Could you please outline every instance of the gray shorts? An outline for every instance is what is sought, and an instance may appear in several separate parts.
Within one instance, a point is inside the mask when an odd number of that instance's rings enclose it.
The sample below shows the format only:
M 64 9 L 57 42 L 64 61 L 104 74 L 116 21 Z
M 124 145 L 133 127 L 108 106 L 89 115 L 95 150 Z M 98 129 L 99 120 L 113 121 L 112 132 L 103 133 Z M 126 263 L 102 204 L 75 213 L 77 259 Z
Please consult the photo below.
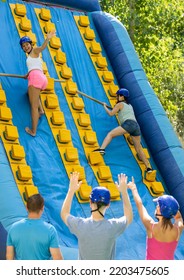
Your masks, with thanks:
M 132 136 L 140 136 L 141 134 L 140 128 L 138 123 L 134 120 L 126 120 L 121 126 L 122 128 Z

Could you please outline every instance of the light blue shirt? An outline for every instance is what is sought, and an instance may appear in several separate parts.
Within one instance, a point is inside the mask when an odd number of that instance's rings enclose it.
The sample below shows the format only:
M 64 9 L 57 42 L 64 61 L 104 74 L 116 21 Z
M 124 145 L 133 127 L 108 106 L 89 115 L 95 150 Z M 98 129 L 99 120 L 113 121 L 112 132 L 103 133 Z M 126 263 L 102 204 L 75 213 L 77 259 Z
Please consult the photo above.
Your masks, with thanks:
M 135 115 L 133 109 L 133 107 L 129 104 L 127 104 L 123 102 L 123 109 L 121 109 L 118 113 L 118 118 L 120 122 L 120 124 L 122 124 L 127 120 L 134 120 L 136 121 Z
M 19 221 L 13 224 L 10 229 L 8 233 L 7 242 L 7 246 L 13 246 L 15 251 L 15 258 L 18 260 L 47 260 L 51 259 L 51 255 L 49 249 L 50 248 L 59 248 L 58 238 L 56 230 L 52 225 L 40 219 L 30 219 L 26 218 Z

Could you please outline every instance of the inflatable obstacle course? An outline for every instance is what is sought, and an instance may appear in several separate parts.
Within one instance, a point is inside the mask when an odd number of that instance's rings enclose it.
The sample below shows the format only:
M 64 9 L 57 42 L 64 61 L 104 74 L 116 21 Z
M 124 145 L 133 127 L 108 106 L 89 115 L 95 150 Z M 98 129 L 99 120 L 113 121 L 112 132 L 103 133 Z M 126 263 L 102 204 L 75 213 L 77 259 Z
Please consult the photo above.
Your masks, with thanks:
M 96 41 L 96 37 L 95 32 L 90 25 L 90 20 L 88 16 L 84 15 L 76 16 L 74 18 L 84 43 L 98 75 L 111 106 L 114 107 L 116 100 L 116 92 L 119 88 L 117 84 L 115 84 L 115 80 L 114 76 L 112 72 L 108 70 L 108 64 L 106 58 L 102 56 L 102 47 L 99 42 Z M 158 196 L 164 194 L 164 189 L 161 182 L 158 183 L 156 180 L 156 170 L 150 173 L 146 173 L 144 164 L 138 159 L 133 143 L 130 143 L 127 138 L 130 137 L 128 134 L 124 136 L 127 143 L 139 165 L 142 171 L 142 180 L 149 190 L 152 196 Z M 143 150 L 147 158 L 150 157 L 147 149 L 145 147 Z
M 24 147 L 20 145 L 19 138 L 18 130 L 16 126 L 14 126 L 12 121 L 13 117 L 12 114 L 11 109 L 7 107 L 6 100 L 6 94 L 1 85 L 0 86 L 0 136 L 10 164 L 11 168 L 16 184 L 21 196 L 24 203 L 25 203 L 28 197 L 34 194 L 38 193 L 38 188 L 33 184 L 32 177 L 32 172 L 30 167 L 27 163 L 25 159 L 25 154 Z

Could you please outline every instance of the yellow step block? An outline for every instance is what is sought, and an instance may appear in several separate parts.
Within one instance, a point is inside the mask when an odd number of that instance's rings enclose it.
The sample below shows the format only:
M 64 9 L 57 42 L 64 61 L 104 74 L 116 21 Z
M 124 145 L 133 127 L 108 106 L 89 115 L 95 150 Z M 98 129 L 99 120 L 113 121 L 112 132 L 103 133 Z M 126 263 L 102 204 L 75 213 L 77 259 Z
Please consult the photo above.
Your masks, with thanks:
M 44 28 L 45 33 L 52 32 L 50 31 L 56 30 L 55 25 L 54 23 L 50 22 L 46 22 Z
M 38 188 L 36 186 L 32 185 L 26 185 L 25 188 L 25 201 L 27 201 L 27 199 L 31 196 L 39 193 Z
M 59 126 L 65 123 L 65 121 L 63 112 L 59 111 L 54 111 L 53 113 L 52 111 L 51 121 L 53 125 L 55 125 Z
M 153 170 L 153 171 L 149 173 L 145 172 L 144 175 L 145 180 L 146 180 L 150 182 L 154 182 L 156 179 L 156 170 Z
M 79 181 L 86 179 L 84 167 L 79 165 L 73 165 L 72 167 L 71 165 L 70 171 L 69 169 L 70 173 L 77 172 L 79 173 Z
M 43 61 L 42 64 L 43 73 L 47 76 L 47 80 L 49 78 L 46 74 L 48 73 L 48 70 L 46 62 Z M 49 82 L 48 81 L 48 83 L 49 83 Z M 49 86 L 50 86 L 50 85 L 49 84 Z
M 111 71 L 103 71 L 103 76 L 102 77 L 105 82 L 112 82 L 114 79 L 114 77 Z
M 78 152 L 77 148 L 72 147 L 68 147 L 65 152 L 65 157 L 66 161 L 70 162 L 74 162 L 78 160 Z
M 89 20 L 88 16 L 82 15 L 79 16 L 79 21 L 78 22 L 80 26 L 85 27 L 89 26 Z
M 59 37 L 52 37 L 50 40 L 50 47 L 55 49 L 59 49 L 61 46 L 61 42 Z
M 87 184 L 82 184 L 79 189 L 78 192 L 80 199 L 86 202 L 90 201 L 89 200 L 89 197 L 91 193 L 92 189 L 90 185 L 89 187 Z
M 54 91 L 54 78 L 48 77 L 47 78 L 48 82 L 47 86 L 45 90 L 48 91 Z
M 55 109 L 59 107 L 59 103 L 57 95 L 53 94 L 53 95 L 46 96 L 46 99 L 45 104 L 48 109 Z
M 60 129 L 58 135 L 57 139 L 58 137 L 58 142 L 63 143 L 68 143 L 72 141 L 71 136 L 71 134 L 70 130 L 64 129 Z
M 80 115 L 79 113 L 78 124 L 83 127 L 87 127 L 91 125 L 90 115 L 85 113 L 81 113 Z
M 27 32 L 26 31 L 26 36 L 28 36 L 31 40 L 33 45 L 35 45 L 37 43 L 37 39 L 35 34 L 31 31 Z
M 84 103 L 82 98 L 78 97 L 73 97 L 72 100 L 72 105 L 73 109 L 81 111 L 79 110 L 82 110 L 84 107 Z
M 91 28 L 86 28 L 84 34 L 84 38 L 88 40 L 93 40 L 95 38 L 95 34 L 94 30 L 90 29 Z
M 4 121 L 8 121 L 12 120 L 12 113 L 10 109 L 10 108 L 2 106 L 0 106 L 0 120 Z
M 12 145 L 10 153 L 11 158 L 15 160 L 21 160 L 25 158 L 25 154 L 24 147 L 20 145 Z
M 66 65 L 62 65 L 61 67 L 60 76 L 66 79 L 72 78 L 72 73 L 71 69 L 67 66 Z
M 45 21 L 49 21 L 51 18 L 51 14 L 49 9 L 41 8 L 41 11 L 39 15 L 41 19 Z
M 32 28 L 31 21 L 25 17 L 23 17 L 22 19 L 21 17 L 20 24 L 19 26 L 22 31 L 30 31 Z
M 165 191 L 161 182 L 151 182 L 151 186 L 150 187 L 153 193 L 156 194 L 160 195 L 164 193 L 164 191 Z
M 4 104 L 6 101 L 6 95 L 4 91 L 5 90 L 0 89 L 0 104 Z
M 89 159 L 90 164 L 93 165 L 100 165 L 104 163 L 104 162 L 103 158 L 101 154 L 97 152 L 94 152 L 90 153 L 88 157 Z
M 14 11 L 16 15 L 21 16 L 22 16 L 22 17 L 26 15 L 27 12 L 26 7 L 25 5 L 16 3 L 15 6 L 15 7 Z
M 108 67 L 107 66 L 107 61 L 105 57 L 97 57 L 96 62 L 97 67 L 102 68 Z
M 93 145 L 97 143 L 97 141 L 96 132 L 92 131 L 85 131 L 84 135 L 84 139 L 85 143 L 90 144 L 88 145 Z
M 66 84 L 66 92 L 72 95 L 75 95 L 77 92 L 77 84 L 75 82 L 71 81 L 67 81 Z
M 94 42 L 91 43 L 90 52 L 93 54 L 99 54 L 102 50 L 100 44 L 100 43 L 94 41 Z
M 98 168 L 98 172 L 97 172 L 99 179 L 106 180 L 110 178 L 111 178 L 112 174 L 111 176 L 111 172 L 109 166 L 101 166 Z
M 117 96 L 116 93 L 118 91 L 119 87 L 117 85 L 113 84 L 114 85 L 109 85 L 109 90 L 108 91 L 110 96 L 115 97 Z
M 120 199 L 120 194 L 117 188 L 116 189 L 116 185 L 113 183 L 109 183 L 104 186 L 110 191 L 110 194 L 111 200 Z
M 32 179 L 32 172 L 30 166 L 26 165 L 19 165 L 18 168 L 17 174 L 17 178 L 22 181 L 30 181 L 28 180 Z
M 8 125 L 9 126 L 5 126 L 4 136 L 6 140 L 12 141 L 16 141 L 19 137 L 18 131 L 16 126 Z
M 66 63 L 66 54 L 59 49 L 59 50 L 56 51 L 55 59 L 56 63 L 62 64 Z

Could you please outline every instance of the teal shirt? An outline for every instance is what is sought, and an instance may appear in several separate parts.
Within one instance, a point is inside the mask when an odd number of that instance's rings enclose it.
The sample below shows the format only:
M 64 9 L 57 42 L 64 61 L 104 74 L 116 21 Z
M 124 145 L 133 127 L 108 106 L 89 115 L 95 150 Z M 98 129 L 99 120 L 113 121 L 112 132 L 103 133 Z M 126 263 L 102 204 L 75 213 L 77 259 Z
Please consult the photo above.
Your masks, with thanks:
M 118 113 L 118 118 L 120 122 L 120 124 L 122 124 L 127 120 L 134 120 L 136 121 L 135 115 L 133 109 L 133 107 L 129 104 L 123 102 L 123 109 L 121 109 Z
M 13 224 L 10 229 L 8 233 L 7 242 L 7 246 L 13 246 L 15 251 L 15 258 L 18 260 L 47 260 L 51 259 L 51 255 L 49 249 L 50 248 L 59 248 L 58 238 L 56 230 L 52 225 L 40 219 L 30 219 L 26 218 L 19 221 Z

